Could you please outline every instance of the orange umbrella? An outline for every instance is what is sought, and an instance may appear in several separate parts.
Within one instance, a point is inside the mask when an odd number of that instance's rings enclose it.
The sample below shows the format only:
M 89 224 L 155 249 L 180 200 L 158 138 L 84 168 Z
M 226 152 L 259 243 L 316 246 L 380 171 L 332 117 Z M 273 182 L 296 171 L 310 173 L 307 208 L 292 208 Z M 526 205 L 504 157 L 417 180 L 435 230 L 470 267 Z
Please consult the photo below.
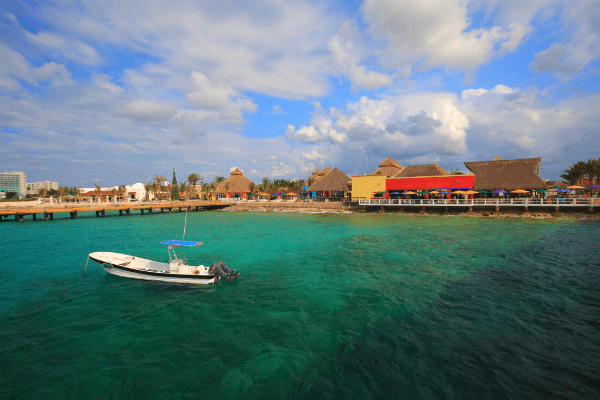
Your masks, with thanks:
M 572 185 L 572 186 L 567 187 L 567 189 L 585 189 L 585 187 L 580 186 L 576 185 Z
M 416 194 L 418 193 L 411 191 L 407 191 L 409 192 L 405 192 L 402 194 Z
M 513 193 L 528 193 L 530 192 L 525 190 L 519 189 L 515 190 L 510 192 Z

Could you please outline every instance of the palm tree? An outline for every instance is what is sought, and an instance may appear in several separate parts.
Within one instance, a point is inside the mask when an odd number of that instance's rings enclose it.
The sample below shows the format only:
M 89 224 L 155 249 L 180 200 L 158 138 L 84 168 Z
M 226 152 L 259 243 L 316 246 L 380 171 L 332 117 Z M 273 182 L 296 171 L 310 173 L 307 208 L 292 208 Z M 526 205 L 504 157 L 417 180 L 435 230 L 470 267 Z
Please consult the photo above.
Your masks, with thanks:
M 459 168 L 455 169 L 451 168 L 450 173 L 450 175 L 463 175 L 465 174 L 458 169 Z
M 72 193 L 74 197 L 76 202 L 79 201 L 80 203 L 81 189 L 82 188 L 74 186 L 72 189 Z
M 122 199 L 125 200 L 126 190 L 126 185 L 120 185 L 118 188 L 118 193 L 120 198 L 124 198 Z
M 100 202 L 101 187 L 97 184 L 94 184 L 94 185 L 96 189 L 96 193 L 98 197 L 98 202 Z
M 42 200 L 42 204 L 45 205 L 45 201 L 47 193 L 47 190 L 45 189 L 40 189 L 39 192 L 40 197 L 41 195 Z
M 115 202 L 115 199 L 118 193 L 118 190 L 116 188 L 112 188 L 110 192 L 110 193 L 112 197 L 112 201 Z
M 564 179 L 572 185 L 579 184 L 586 172 L 586 165 L 583 161 L 579 161 L 574 164 L 568 169 L 563 172 L 564 173 L 559 176 Z
M 193 173 L 189 175 L 188 174 L 187 178 L 190 187 L 193 188 L 193 192 L 195 195 L 196 191 L 196 185 L 198 181 L 203 179 L 201 176 L 195 173 Z
M 182 196 L 186 197 L 186 200 L 189 200 L 191 186 L 187 186 L 187 183 L 185 182 L 180 182 L 179 185 L 179 191 L 184 195 Z
M 593 159 L 589 159 L 585 164 L 585 173 L 588 177 L 588 185 L 591 186 L 595 184 L 595 182 L 599 176 L 600 168 L 600 162 L 597 160 Z
M 64 202 L 65 192 L 67 188 L 62 186 L 59 186 L 58 190 L 58 194 L 59 202 Z

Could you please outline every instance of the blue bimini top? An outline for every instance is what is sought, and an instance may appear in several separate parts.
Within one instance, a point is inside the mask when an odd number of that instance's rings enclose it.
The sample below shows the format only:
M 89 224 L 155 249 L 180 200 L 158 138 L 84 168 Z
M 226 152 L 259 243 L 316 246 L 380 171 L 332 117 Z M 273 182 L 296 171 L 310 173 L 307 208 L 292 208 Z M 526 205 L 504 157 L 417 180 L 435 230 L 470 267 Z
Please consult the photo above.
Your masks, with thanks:
M 165 244 L 170 245 L 174 247 L 181 247 L 185 246 L 190 247 L 203 245 L 203 242 L 197 242 L 178 240 L 169 240 L 161 242 L 161 244 Z

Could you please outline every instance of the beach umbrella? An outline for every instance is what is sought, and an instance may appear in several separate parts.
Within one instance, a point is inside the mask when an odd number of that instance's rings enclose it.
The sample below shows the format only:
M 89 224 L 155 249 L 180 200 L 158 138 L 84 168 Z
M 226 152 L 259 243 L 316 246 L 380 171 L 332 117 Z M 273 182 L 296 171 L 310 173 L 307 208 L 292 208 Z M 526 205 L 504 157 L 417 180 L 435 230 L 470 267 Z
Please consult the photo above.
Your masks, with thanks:
M 573 185 L 566 188 L 567 189 L 572 189 L 570 190 L 577 189 L 585 189 L 584 187 L 576 185 Z
M 562 193 L 572 192 L 570 190 L 566 189 L 556 189 L 555 192 Z
M 564 187 L 562 186 L 553 186 L 548 189 L 564 189 Z
M 478 192 L 478 193 L 483 194 L 489 194 L 490 192 L 485 190 L 481 190 L 479 191 Z
M 533 192 L 538 193 L 547 193 L 548 191 L 549 190 L 541 189 L 537 189 L 533 190 Z
M 431 194 L 437 194 L 441 193 L 435 190 L 428 192 Z
M 528 193 L 530 192 L 525 190 L 520 189 L 514 190 L 509 193 L 514 193 L 521 194 Z
M 452 194 L 456 194 L 460 195 L 464 194 L 464 192 L 460 190 L 452 192 Z
M 469 190 L 465 191 L 464 190 L 463 194 L 468 195 L 476 194 L 480 192 L 477 191 Z
M 500 190 L 496 190 L 492 192 L 492 193 L 496 194 L 507 193 L 506 191 L 502 190 L 498 189 Z
M 417 194 L 417 193 L 412 191 L 408 191 L 403 193 L 404 194 L 409 194 L 414 195 L 412 194 Z
M 593 188 L 600 188 L 600 185 L 594 185 L 589 187 L 590 189 Z

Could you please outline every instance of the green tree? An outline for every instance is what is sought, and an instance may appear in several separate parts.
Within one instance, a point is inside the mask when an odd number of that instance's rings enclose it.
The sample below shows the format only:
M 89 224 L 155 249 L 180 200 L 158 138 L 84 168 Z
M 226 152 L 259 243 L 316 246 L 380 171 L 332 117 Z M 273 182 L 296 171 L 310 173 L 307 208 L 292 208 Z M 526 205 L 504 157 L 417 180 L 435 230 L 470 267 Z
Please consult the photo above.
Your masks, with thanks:
M 42 204 L 45 205 L 46 197 L 46 196 L 48 192 L 46 189 L 40 189 L 39 192 L 39 194 L 42 200 Z
M 202 180 L 203 178 L 199 175 L 195 173 L 193 173 L 189 175 L 188 174 L 187 179 L 188 181 L 193 193 L 193 195 L 192 197 L 196 195 L 196 188 L 197 182 Z
M 96 184 L 94 184 L 96 190 L 95 191 L 96 194 L 98 198 L 99 203 L 101 200 L 101 189 L 100 185 Z
M 597 179 L 600 175 L 599 176 L 600 168 L 600 161 L 595 159 L 589 159 L 585 164 L 584 171 L 585 169 L 585 175 L 587 175 L 588 181 L 588 185 L 591 186 L 595 184 L 596 184 Z
M 586 172 L 586 163 L 582 161 L 578 161 L 578 162 L 574 164 L 560 175 L 561 178 L 565 179 L 568 183 L 572 185 L 579 184 L 583 178 Z

